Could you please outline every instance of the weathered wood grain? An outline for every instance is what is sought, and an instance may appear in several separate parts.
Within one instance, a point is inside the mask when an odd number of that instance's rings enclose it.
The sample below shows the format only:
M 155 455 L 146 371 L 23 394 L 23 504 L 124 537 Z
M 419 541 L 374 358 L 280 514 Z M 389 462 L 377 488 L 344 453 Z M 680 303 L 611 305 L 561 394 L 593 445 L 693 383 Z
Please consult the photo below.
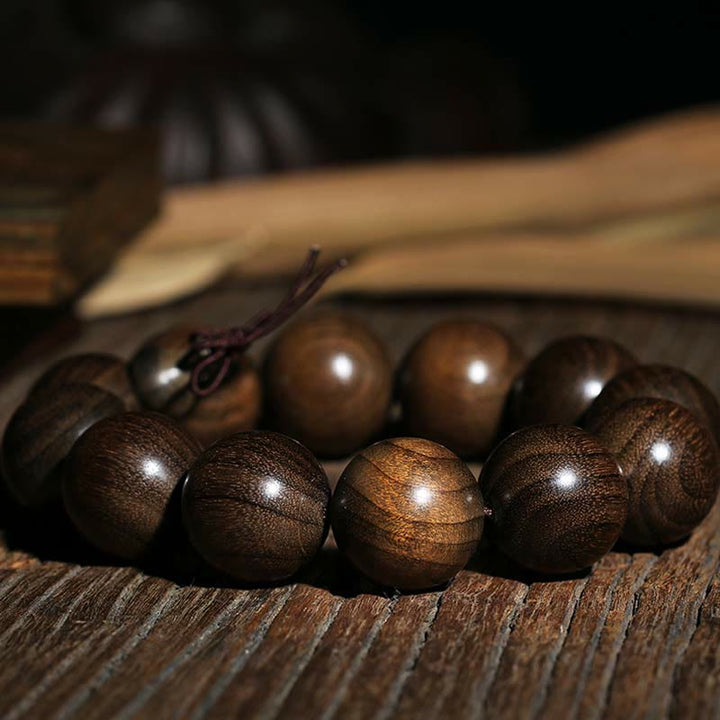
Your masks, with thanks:
M 8 542 L 0 546 L 0 718 L 28 718 L 330 718 L 490 717 L 495 718 L 676 718 L 717 716 L 720 689 L 720 510 L 718 506 L 689 540 L 660 554 L 612 552 L 588 574 L 561 579 L 534 577 L 513 567 L 485 544 L 472 564 L 442 591 L 392 597 L 356 575 L 329 544 L 315 563 L 294 583 L 255 589 L 227 586 L 212 577 L 166 579 L 131 568 L 97 565 L 98 555 L 71 554 L 51 538 L 31 555 L 13 528 L 13 512 L 0 508 L 0 527 Z M 720 390 L 720 316 L 709 313 L 586 303 L 475 300 L 356 305 L 391 346 L 395 361 L 420 331 L 442 317 L 471 314 L 496 322 L 514 336 L 530 355 L 551 338 L 578 331 L 608 335 L 628 346 L 640 359 L 678 364 L 699 375 L 714 391 Z M 177 319 L 200 318 L 214 324 L 239 321 L 274 299 L 274 289 L 242 293 L 230 285 L 176 307 L 145 315 L 88 324 L 74 340 L 43 359 L 19 358 L 15 375 L 0 390 L 0 425 L 44 366 L 60 353 L 108 349 L 128 356 L 144 337 Z M 328 463 L 330 478 L 337 477 L 344 463 Z
M 358 668 L 352 681 L 346 686 L 344 695 L 335 708 L 335 717 L 346 718 L 385 718 L 392 714 L 408 677 L 414 673 L 419 656 L 426 642 L 438 610 L 441 593 L 425 593 L 416 595 L 401 596 L 395 599 L 389 615 L 377 632 L 365 656 L 365 660 Z
M 708 717 L 717 716 L 720 705 L 720 577 L 716 574 L 710 591 L 702 606 L 697 627 L 681 662 L 677 667 L 674 678 L 671 711 L 671 718 L 686 718 L 694 714 L 699 717 Z
M 715 507 L 712 517 L 693 536 L 686 544 L 662 555 L 649 572 L 642 587 L 636 593 L 635 608 L 617 665 L 607 707 L 608 715 L 629 718 L 667 716 L 672 700 L 672 690 L 675 671 L 696 630 L 698 618 L 720 558 L 720 535 L 717 531 L 719 506 Z
M 228 652 L 224 661 L 187 708 L 189 717 L 202 717 L 208 713 L 221 717 L 251 717 L 261 712 L 267 712 L 281 703 L 286 692 L 311 656 L 319 641 L 336 615 L 342 603 L 340 599 L 303 585 L 293 587 L 281 609 L 267 626 L 262 644 L 258 645 L 251 658 L 246 653 Z
M 513 629 L 502 657 L 493 683 L 488 693 L 487 708 L 489 716 L 532 717 L 537 714 L 544 700 L 557 658 L 563 647 L 568 630 L 587 582 L 587 577 L 579 580 L 534 583 L 529 589 L 515 620 Z
M 610 682 L 634 607 L 635 593 L 655 560 L 654 556 L 640 555 L 633 558 L 618 554 L 609 556 L 597 565 L 589 579 L 577 608 L 562 651 L 558 657 L 542 713 L 548 717 L 557 717 L 565 714 L 587 718 L 596 718 L 602 715 Z

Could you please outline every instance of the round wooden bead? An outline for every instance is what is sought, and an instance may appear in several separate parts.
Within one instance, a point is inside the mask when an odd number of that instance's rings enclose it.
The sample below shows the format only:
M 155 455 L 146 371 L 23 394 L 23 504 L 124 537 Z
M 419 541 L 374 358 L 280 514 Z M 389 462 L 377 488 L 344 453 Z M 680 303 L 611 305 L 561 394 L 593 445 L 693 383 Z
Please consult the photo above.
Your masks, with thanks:
M 377 583 L 405 590 L 421 590 L 445 583 L 467 564 L 477 547 L 481 537 L 484 519 L 483 500 L 478 483 L 466 465 L 450 450 L 426 439 L 410 438 L 395 438 L 376 443 L 355 456 L 341 476 L 331 503 L 332 527 L 338 546 L 357 568 Z
M 328 530 L 328 507 L 330 492 L 327 476 L 311 452 L 295 440 L 275 432 L 254 431 L 236 434 L 216 443 L 204 452 L 191 468 L 183 489 L 182 503 L 185 526 L 196 550 L 214 567 L 240 580 L 248 582 L 274 582 L 291 576 L 316 555 L 325 540 Z
M 523 364 L 523 354 L 510 338 L 490 324 L 471 320 L 457 320 L 439 323 L 422 336 L 409 352 L 401 368 L 399 387 L 405 425 L 408 433 L 437 441 L 462 456 L 487 455 L 498 434 L 509 390 Z
M 659 364 L 637 365 L 620 373 L 609 382 L 594 402 L 587 414 L 586 425 L 590 425 L 608 410 L 616 407 L 631 399 L 644 397 L 669 400 L 682 406 L 694 413 L 710 430 L 714 437 L 720 442 L 720 407 L 715 396 L 700 380 L 682 369 Z
M 501 550 L 521 565 L 544 573 L 563 573 L 576 571 L 590 566 L 610 550 L 619 537 L 626 519 L 628 507 L 628 490 L 615 458 L 594 437 L 579 428 L 559 425 L 537 425 L 513 433 L 495 449 L 485 465 L 480 478 L 480 485 L 492 514 L 488 524 L 490 533 Z
M 709 431 L 690 411 L 670 401 L 647 398 L 641 398 L 628 401 L 598 417 L 590 428 L 607 448 L 615 454 L 629 486 L 629 512 L 622 536 L 624 540 L 637 545 L 656 546 L 674 542 L 687 536 L 707 515 L 715 502 L 720 481 L 720 462 L 717 448 Z
M 39 377 L 30 390 L 29 395 L 52 392 L 59 387 L 68 384 L 87 384 L 95 386 L 107 391 L 121 399 L 128 409 L 132 409 L 137 403 L 128 375 L 126 363 L 114 355 L 103 353 L 85 353 L 65 357 L 54 364 Z
M 51 393 L 34 393 L 17 409 L 7 426 L 3 442 L 3 460 L 4 472 L 9 489 L 20 503 L 27 506 L 37 506 L 59 498 L 61 486 L 61 466 L 76 440 L 95 423 L 102 419 L 124 411 L 124 405 L 119 398 L 96 386 L 79 384 L 66 384 L 58 387 Z
M 634 357 L 623 347 L 609 339 L 581 336 L 571 336 L 553 342 L 538 354 L 527 366 L 512 396 L 511 405 L 512 424 L 516 428 L 545 423 L 577 424 L 608 381 L 618 373 L 636 363 Z
M 140 402 L 145 408 L 179 417 L 188 413 L 195 403 L 190 386 L 193 362 L 201 358 L 202 354 L 191 351 L 191 337 L 197 328 L 184 324 L 178 324 L 149 338 L 138 350 L 128 363 L 128 370 L 131 381 Z
M 343 456 L 359 448 L 380 431 L 386 421 L 392 393 L 392 368 L 384 345 L 366 325 L 353 317 L 337 314 L 327 314 L 296 321 L 284 331 L 270 350 L 265 369 L 265 386 L 271 418 L 277 429 L 296 438 L 316 453 L 326 456 Z
M 229 374 L 215 392 L 201 398 L 193 395 L 194 405 L 190 412 L 179 418 L 185 428 L 190 432 L 205 446 L 234 433 L 250 430 L 256 426 L 262 409 L 262 394 L 259 374 L 250 359 L 242 355 L 235 360 Z
M 107 553 L 129 560 L 136 560 L 147 555 L 160 543 L 165 532 L 169 532 L 173 524 L 172 509 L 179 515 L 178 492 L 180 482 L 200 451 L 198 443 L 173 419 L 157 413 L 131 412 L 104 419 L 91 427 L 74 446 L 68 458 L 63 480 L 63 498 L 66 510 L 74 525 L 90 543 Z
M 232 433 L 252 429 L 257 423 L 262 407 L 262 394 L 259 376 L 251 360 L 243 355 L 234 360 L 230 371 L 220 387 L 208 397 L 198 397 L 190 387 L 193 364 L 201 358 L 202 354 L 190 350 L 190 339 L 195 329 L 189 325 L 176 325 L 168 330 L 152 337 L 141 347 L 129 363 L 129 374 L 138 397 L 145 408 L 168 414 L 177 419 L 205 445 Z

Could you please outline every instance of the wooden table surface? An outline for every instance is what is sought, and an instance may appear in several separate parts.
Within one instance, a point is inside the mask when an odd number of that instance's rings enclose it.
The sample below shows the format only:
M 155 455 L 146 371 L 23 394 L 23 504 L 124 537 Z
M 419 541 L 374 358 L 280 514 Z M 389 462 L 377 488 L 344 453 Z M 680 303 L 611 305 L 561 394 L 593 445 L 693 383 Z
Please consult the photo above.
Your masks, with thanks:
M 443 591 L 411 595 L 385 594 L 353 574 L 330 546 L 297 582 L 277 587 L 238 589 L 201 574 L 181 582 L 131 568 L 114 566 L 53 536 L 52 525 L 6 507 L 3 517 L 5 543 L 0 554 L 0 718 L 283 718 L 494 717 L 593 718 L 720 717 L 720 512 L 717 508 L 690 540 L 661 554 L 612 552 L 589 573 L 562 579 L 531 577 L 504 561 L 491 547 L 483 546 L 475 562 Z M 720 314 L 568 301 L 500 300 L 349 303 L 385 336 L 397 357 L 417 333 L 436 319 L 461 313 L 489 318 L 509 330 L 531 354 L 553 337 L 576 332 L 604 334 L 623 342 L 642 359 L 679 364 L 720 391 Z M 109 350 L 128 356 L 146 335 L 181 317 L 221 323 L 242 319 L 277 296 L 277 291 L 226 286 L 176 306 L 140 316 L 93 322 L 58 350 L 22 362 L 0 391 L 0 421 L 3 425 L 34 377 L 57 355 L 86 350 Z

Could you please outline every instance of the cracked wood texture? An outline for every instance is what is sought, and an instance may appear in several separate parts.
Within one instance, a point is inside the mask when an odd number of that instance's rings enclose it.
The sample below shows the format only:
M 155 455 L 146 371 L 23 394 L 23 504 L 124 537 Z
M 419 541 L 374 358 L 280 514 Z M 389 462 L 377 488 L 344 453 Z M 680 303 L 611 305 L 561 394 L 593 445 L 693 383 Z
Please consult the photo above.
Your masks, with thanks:
M 720 513 L 717 507 L 688 541 L 659 554 L 612 552 L 587 573 L 558 580 L 531 575 L 514 567 L 484 543 L 472 563 L 443 591 L 391 597 L 355 575 L 330 543 L 294 583 L 251 589 L 234 588 L 204 575 L 165 577 L 151 571 L 110 565 L 77 542 L 38 537 L 42 522 L 1 509 L 4 542 L 0 551 L 0 717 L 5 718 L 333 718 L 659 718 L 716 717 L 720 703 Z M 716 392 L 720 389 L 720 314 L 586 302 L 470 299 L 462 300 L 343 303 L 363 315 L 388 342 L 396 363 L 410 343 L 436 320 L 459 315 L 490 319 L 510 333 L 530 356 L 554 337 L 576 333 L 607 335 L 621 342 L 643 361 L 677 364 L 696 374 Z M 19 358 L 0 390 L 0 422 L 4 423 L 31 383 L 51 361 L 69 352 L 110 351 L 129 357 L 144 338 L 178 320 L 217 325 L 237 322 L 276 300 L 282 288 L 251 289 L 227 285 L 179 305 L 141 315 L 90 323 L 43 354 L 43 359 Z M 333 482 L 345 464 L 336 460 L 327 466 Z M 260 358 L 267 346 L 263 343 L 252 351 Z

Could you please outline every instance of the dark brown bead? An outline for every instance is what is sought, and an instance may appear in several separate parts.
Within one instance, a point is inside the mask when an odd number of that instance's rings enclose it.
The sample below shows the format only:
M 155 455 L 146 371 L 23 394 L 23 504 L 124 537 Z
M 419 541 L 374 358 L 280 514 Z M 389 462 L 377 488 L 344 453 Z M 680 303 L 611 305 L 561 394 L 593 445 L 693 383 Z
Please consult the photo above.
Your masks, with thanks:
M 471 320 L 440 322 L 422 336 L 408 354 L 401 369 L 399 386 L 405 427 L 409 433 L 436 441 L 462 456 L 486 455 L 497 437 L 509 390 L 523 364 L 523 354 L 510 338 L 490 324 Z
M 3 458 L 4 472 L 8 486 L 18 501 L 25 506 L 38 506 L 60 497 L 61 481 L 61 466 L 76 440 L 89 428 L 101 419 L 120 413 L 125 409 L 121 400 L 107 391 L 92 385 L 68 384 L 59 386 L 51 393 L 34 393 L 16 410 L 6 429 L 3 442 Z
M 44 392 L 51 392 L 63 385 L 70 384 L 88 384 L 98 387 L 111 393 L 118 397 L 124 402 L 127 409 L 132 409 L 138 404 L 129 380 L 126 363 L 114 355 L 102 353 L 85 353 L 65 357 L 54 364 L 46 371 L 40 377 L 31 388 L 29 395 Z
M 259 376 L 251 360 L 245 356 L 238 357 L 221 386 L 209 396 L 199 398 L 190 387 L 193 362 L 203 355 L 190 351 L 190 338 L 195 329 L 189 325 L 178 325 L 151 338 L 142 346 L 129 363 L 129 373 L 137 395 L 144 407 L 168 414 L 177 419 L 205 445 L 232 433 L 252 429 L 257 423 L 262 407 L 262 394 Z
M 483 468 L 479 483 L 491 512 L 489 530 L 497 545 L 518 563 L 533 570 L 549 573 L 573 572 L 590 566 L 610 550 L 619 537 L 626 519 L 628 507 L 628 490 L 615 459 L 594 437 L 579 428 L 559 425 L 539 425 L 515 432 L 497 447 Z
M 337 314 L 324 314 L 295 322 L 283 332 L 270 351 L 265 368 L 265 386 L 271 418 L 277 428 L 304 443 L 314 452 L 326 456 L 342 456 L 358 449 L 380 431 L 387 419 L 392 390 L 392 369 L 385 347 L 366 325 L 353 317 Z
M 198 357 L 191 352 L 191 336 L 197 329 L 189 325 L 179 324 L 149 338 L 138 350 L 128 364 L 129 376 L 139 400 L 145 408 L 179 417 L 187 414 L 196 402 L 190 387 L 192 368 L 192 360 Z
M 669 400 L 682 406 L 694 413 L 708 427 L 715 438 L 720 442 L 720 407 L 716 398 L 710 390 L 694 376 L 687 372 L 678 368 L 657 364 L 635 366 L 619 374 L 608 383 L 592 405 L 587 414 L 586 422 L 588 426 L 593 423 L 608 410 L 616 407 L 631 399 L 644 397 Z
M 627 401 L 596 418 L 590 428 L 607 448 L 616 455 L 629 487 L 629 511 L 622 538 L 635 545 L 656 546 L 674 542 L 687 536 L 706 516 L 715 502 L 720 481 L 720 462 L 717 448 L 709 431 L 690 411 L 670 401 L 646 398 Z
M 233 367 L 218 389 L 209 395 L 201 398 L 194 396 L 195 403 L 192 410 L 180 419 L 184 427 L 206 446 L 231 434 L 253 429 L 256 425 L 262 409 L 262 392 L 259 374 L 249 358 L 241 356 L 233 361 Z
M 182 502 L 185 525 L 191 540 L 198 552 L 214 567 L 240 580 L 248 582 L 273 582 L 293 575 L 319 552 L 327 534 L 330 491 L 327 476 L 311 452 L 295 440 L 278 433 L 255 431 L 233 435 L 218 442 L 205 451 L 191 468 L 183 489 Z
M 445 583 L 467 564 L 477 547 L 481 537 L 484 519 L 483 500 L 478 483 L 466 465 L 451 450 L 425 439 L 411 438 L 395 438 L 376 443 L 355 456 L 341 476 L 331 503 L 332 527 L 337 544 L 357 568 L 377 583 L 405 590 L 425 589 Z
M 68 514 L 80 533 L 92 544 L 107 553 L 129 560 L 136 560 L 149 554 L 160 542 L 165 531 L 173 526 L 172 509 L 179 515 L 180 507 L 172 501 L 180 483 L 188 469 L 200 452 L 199 444 L 173 419 L 157 413 L 131 412 L 104 419 L 91 427 L 75 445 L 68 458 L 63 479 L 63 499 Z
M 637 361 L 626 349 L 610 339 L 581 336 L 571 336 L 553 342 L 538 354 L 527 366 L 512 396 L 511 405 L 512 424 L 516 428 L 545 423 L 578 424 L 584 414 L 609 380 L 618 373 L 634 365 Z

